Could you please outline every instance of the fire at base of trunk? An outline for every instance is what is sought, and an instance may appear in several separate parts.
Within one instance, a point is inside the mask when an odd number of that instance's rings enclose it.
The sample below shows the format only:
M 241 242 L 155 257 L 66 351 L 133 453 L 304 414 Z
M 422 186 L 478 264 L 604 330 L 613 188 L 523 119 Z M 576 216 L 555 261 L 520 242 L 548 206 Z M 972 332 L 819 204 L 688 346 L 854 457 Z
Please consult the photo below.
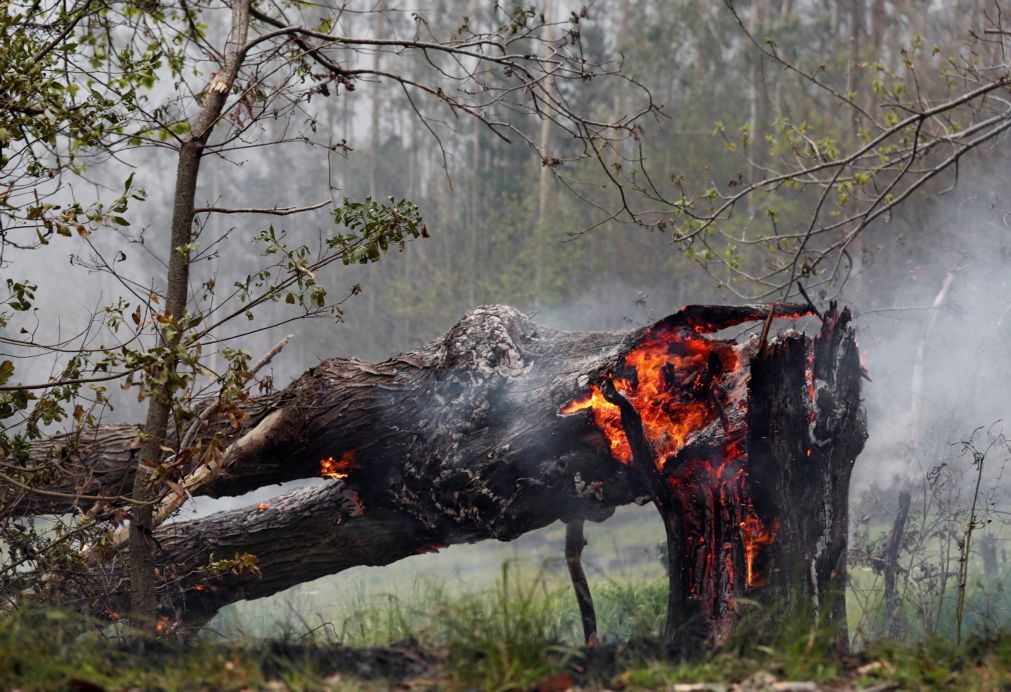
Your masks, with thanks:
M 747 444 L 749 364 L 762 347 L 757 336 L 745 343 L 705 337 L 707 326 L 660 323 L 649 330 L 616 372 L 602 373 L 638 412 L 655 463 L 682 512 L 680 523 L 684 528 L 683 554 L 668 556 L 670 569 L 680 569 L 685 592 L 680 595 L 683 614 L 703 619 L 706 636 L 716 644 L 725 640 L 733 629 L 736 614 L 735 597 L 763 587 L 766 581 L 762 566 L 763 549 L 774 542 L 780 525 L 776 517 L 761 517 L 752 503 Z M 566 416 L 589 410 L 591 423 L 603 433 L 615 461 L 632 465 L 633 453 L 625 432 L 619 407 L 606 399 L 598 384 L 592 384 L 586 394 L 566 404 L 559 413 Z M 811 392 L 811 421 L 816 415 L 813 369 L 813 346 L 804 378 Z M 686 453 L 687 442 L 711 438 L 715 444 L 692 445 L 693 453 Z

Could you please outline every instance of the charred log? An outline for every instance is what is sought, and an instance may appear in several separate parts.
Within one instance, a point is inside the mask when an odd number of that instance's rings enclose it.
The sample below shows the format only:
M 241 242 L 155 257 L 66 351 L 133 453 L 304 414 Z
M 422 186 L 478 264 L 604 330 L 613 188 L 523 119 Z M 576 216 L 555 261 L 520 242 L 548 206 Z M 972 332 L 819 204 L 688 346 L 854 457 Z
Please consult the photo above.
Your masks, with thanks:
M 859 402 L 859 366 L 848 313 L 830 315 L 818 340 L 791 333 L 760 349 L 757 337 L 741 344 L 706 337 L 706 333 L 770 315 L 767 307 L 692 306 L 646 329 L 627 332 L 569 333 L 542 328 L 511 308 L 498 306 L 475 309 L 445 336 L 420 350 L 374 365 L 351 359 L 332 359 L 309 371 L 284 390 L 243 404 L 249 418 L 236 427 L 215 418 L 195 438 L 195 447 L 237 449 L 224 472 L 201 491 L 211 495 L 237 494 L 261 485 L 328 474 L 340 480 L 291 493 L 256 507 L 163 526 L 154 535 L 162 571 L 162 594 L 175 616 L 200 623 L 225 603 L 269 595 L 295 584 L 356 565 L 380 565 L 446 545 L 494 538 L 505 541 L 557 521 L 604 520 L 616 506 L 655 497 L 655 490 L 633 465 L 630 443 L 652 456 L 671 503 L 669 532 L 677 576 L 671 598 L 681 610 L 671 620 L 696 625 L 701 637 L 720 642 L 734 622 L 734 598 L 739 595 L 792 597 L 786 578 L 802 567 L 811 578 L 801 585 L 818 607 L 839 615 L 829 589 L 845 571 L 845 508 L 849 469 L 865 437 Z M 132 436 L 126 426 L 108 426 L 36 447 L 38 460 L 55 455 L 72 471 L 61 487 L 69 494 L 117 494 L 130 474 Z M 92 612 L 118 612 L 126 590 L 116 557 L 109 557 L 103 596 L 61 589 L 84 598 L 81 607 Z M 593 397 L 609 381 L 639 419 L 640 440 L 624 434 L 618 407 Z M 81 503 L 46 496 L 20 512 L 69 511 Z M 648 356 L 656 381 L 646 386 L 632 360 Z M 182 474 L 198 455 L 184 449 L 176 458 Z M 806 315 L 807 307 L 781 306 L 776 316 Z M 663 412 L 652 403 L 654 384 L 666 394 Z M 656 426 L 674 421 L 678 429 L 661 436 Z M 21 495 L 8 488 L 7 502 Z
M 664 477 L 662 468 L 658 465 L 651 446 L 644 431 L 642 418 L 635 406 L 617 391 L 613 381 L 607 377 L 600 386 L 604 399 L 619 409 L 622 430 L 628 443 L 633 463 L 640 473 L 650 491 L 653 502 L 660 515 L 665 531 L 668 567 L 668 589 L 664 639 L 665 645 L 672 646 L 680 634 L 690 639 L 697 639 L 698 635 L 693 626 L 698 624 L 689 618 L 688 593 L 685 587 L 688 572 L 685 545 L 686 533 L 683 521 L 685 510 L 678 496 Z

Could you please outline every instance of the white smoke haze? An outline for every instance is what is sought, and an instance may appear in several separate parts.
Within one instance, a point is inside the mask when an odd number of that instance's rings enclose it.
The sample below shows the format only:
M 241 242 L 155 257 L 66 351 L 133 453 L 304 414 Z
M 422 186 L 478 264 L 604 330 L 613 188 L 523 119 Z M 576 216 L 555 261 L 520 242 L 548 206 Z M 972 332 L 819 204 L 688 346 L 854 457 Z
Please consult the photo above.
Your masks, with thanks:
M 919 212 L 909 223 L 881 224 L 867 234 L 864 277 L 854 280 L 854 303 L 857 310 L 861 351 L 873 381 L 864 385 L 870 437 L 854 471 L 856 488 L 874 483 L 886 486 L 909 469 L 917 479 L 939 463 L 959 463 L 957 442 L 968 439 L 976 428 L 989 429 L 1011 419 L 1011 322 L 1007 318 L 1011 302 L 1011 234 L 1006 166 L 997 152 L 975 158 L 979 168 L 963 176 L 954 192 L 918 200 Z M 912 383 L 918 353 L 922 353 L 922 391 L 917 399 Z M 895 253 L 895 244 L 905 256 L 900 262 L 875 263 L 875 253 Z M 950 273 L 950 288 L 940 305 L 933 307 Z M 929 255 L 920 248 L 934 246 L 939 237 L 941 250 Z M 927 327 L 935 311 L 932 329 Z

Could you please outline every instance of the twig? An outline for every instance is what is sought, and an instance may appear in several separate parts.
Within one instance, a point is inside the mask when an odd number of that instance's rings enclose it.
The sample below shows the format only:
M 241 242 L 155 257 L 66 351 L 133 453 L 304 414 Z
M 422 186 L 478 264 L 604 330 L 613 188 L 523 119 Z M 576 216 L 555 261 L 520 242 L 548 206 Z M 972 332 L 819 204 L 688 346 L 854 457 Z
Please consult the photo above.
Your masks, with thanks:
M 117 501 L 139 506 L 153 505 L 157 503 L 157 500 L 147 501 L 143 501 L 121 495 L 109 496 L 83 495 L 42 489 L 33 487 L 10 476 L 0 471 L 0 479 L 10 483 L 28 492 L 39 495 L 64 499 L 93 501 L 98 502 L 110 502 Z
M 200 415 L 187 431 L 178 449 L 182 450 L 188 448 L 200 427 L 205 424 L 213 414 L 220 410 L 221 402 L 220 397 L 216 402 L 202 411 Z M 260 370 L 272 361 L 272 360 L 290 341 L 294 336 L 290 334 L 282 339 L 255 364 L 250 370 L 247 375 L 247 380 L 253 379 Z
M 236 440 L 224 451 L 219 461 L 213 460 L 202 464 L 188 474 L 180 483 L 172 485 L 173 492 L 160 500 L 152 518 L 151 529 L 155 528 L 161 524 L 178 509 L 188 499 L 192 498 L 192 493 L 204 486 L 216 477 L 219 472 L 230 465 L 239 452 L 244 450 L 250 438 L 262 437 L 265 431 L 269 431 L 277 420 L 274 414 L 270 414 L 259 423 L 255 428 Z M 273 359 L 287 344 L 294 335 L 288 335 L 263 356 L 248 373 L 250 379 Z M 128 527 L 124 526 L 116 530 L 107 543 L 102 546 L 103 552 L 122 548 L 128 540 Z M 187 433 L 184 443 L 196 434 L 195 429 L 201 421 L 209 419 L 212 411 L 219 407 L 219 401 L 205 410 Z M 81 553 L 82 558 L 88 558 L 98 553 L 95 545 L 84 547 Z
M 194 208 L 194 214 L 203 213 L 236 214 L 255 214 L 276 215 L 280 216 L 296 214 L 315 210 L 319 209 L 331 203 L 329 199 L 321 202 L 306 206 L 298 207 L 248 208 L 201 207 Z
M 759 347 L 759 355 L 763 354 L 765 351 L 768 334 L 775 315 L 777 304 L 773 303 L 765 320 L 760 334 Z
M 798 280 L 796 283 L 801 294 L 807 302 L 808 306 L 819 319 L 824 323 L 824 318 L 811 299 L 802 283 Z

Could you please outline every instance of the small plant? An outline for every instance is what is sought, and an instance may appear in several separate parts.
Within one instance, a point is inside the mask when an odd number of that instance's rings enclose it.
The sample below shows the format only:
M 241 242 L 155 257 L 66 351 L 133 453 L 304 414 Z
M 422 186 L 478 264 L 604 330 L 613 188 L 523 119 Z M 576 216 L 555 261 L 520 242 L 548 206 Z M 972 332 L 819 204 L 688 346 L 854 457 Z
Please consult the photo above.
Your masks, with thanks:
M 1011 455 L 1007 438 L 992 425 L 985 433 L 978 427 L 968 438 L 950 447 L 951 454 L 934 465 L 919 484 L 911 487 L 906 530 L 897 546 L 896 593 L 899 604 L 892 614 L 883 599 L 882 578 L 887 568 L 891 518 L 896 510 L 894 492 L 872 488 L 850 509 L 855 524 L 851 532 L 849 587 L 850 623 L 858 645 L 873 642 L 884 635 L 914 640 L 944 635 L 960 643 L 968 632 L 1000 631 L 1011 623 L 1011 605 L 1003 594 L 1002 569 L 996 547 L 1008 531 L 1007 515 L 996 510 L 1007 501 L 1007 489 L 1002 485 L 1003 469 Z M 970 464 L 959 463 L 960 458 L 969 458 Z M 984 540 L 977 540 L 985 527 Z
M 996 434 L 991 427 L 986 436 L 986 445 L 982 450 L 975 445 L 976 436 L 982 428 L 975 429 L 969 439 L 960 443 L 962 455 L 970 455 L 976 475 L 970 510 L 963 537 L 958 541 L 959 556 L 959 578 L 957 590 L 957 602 L 955 619 L 956 641 L 962 643 L 962 627 L 965 605 L 966 590 L 968 578 L 972 535 L 975 529 L 984 527 L 992 522 L 988 517 L 976 514 L 980 499 L 980 489 L 987 455 L 996 447 L 1002 447 L 1011 454 L 1011 447 L 1002 432 Z

